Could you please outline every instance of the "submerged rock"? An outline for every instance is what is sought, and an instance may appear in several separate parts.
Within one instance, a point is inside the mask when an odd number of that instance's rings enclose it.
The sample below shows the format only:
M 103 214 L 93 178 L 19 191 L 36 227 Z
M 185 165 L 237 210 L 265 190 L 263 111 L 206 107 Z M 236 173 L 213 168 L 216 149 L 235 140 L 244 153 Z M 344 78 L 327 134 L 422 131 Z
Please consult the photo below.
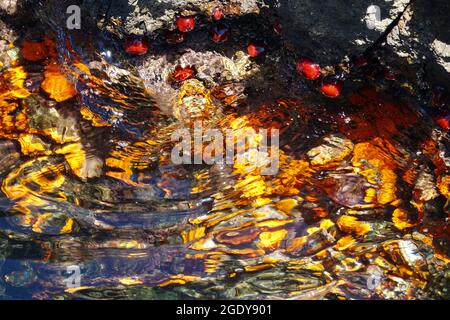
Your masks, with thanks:
M 335 135 L 331 135 L 323 138 L 323 144 L 308 151 L 307 155 L 310 157 L 312 165 L 325 165 L 331 162 L 337 162 L 341 161 L 351 154 L 353 149 L 353 145 L 352 141 L 341 136 Z

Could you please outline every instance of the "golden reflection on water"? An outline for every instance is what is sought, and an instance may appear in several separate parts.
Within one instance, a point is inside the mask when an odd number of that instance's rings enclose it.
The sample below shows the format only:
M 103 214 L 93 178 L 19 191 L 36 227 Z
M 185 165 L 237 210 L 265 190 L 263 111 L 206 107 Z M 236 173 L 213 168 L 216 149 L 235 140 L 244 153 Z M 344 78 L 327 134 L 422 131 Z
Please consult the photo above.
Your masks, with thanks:
M 46 37 L 42 43 L 25 42 L 22 48 L 22 57 L 29 62 L 45 62 L 39 90 L 31 92 L 23 86 L 29 76 L 25 67 L 18 65 L 3 71 L 0 76 L 0 135 L 2 139 L 17 142 L 21 159 L 5 168 L 1 192 L 14 203 L 10 210 L 21 214 L 20 226 L 29 228 L 30 235 L 44 233 L 57 227 L 57 234 L 78 233 L 77 221 L 56 208 L 54 202 L 66 202 L 100 212 L 115 206 L 109 202 L 114 196 L 91 194 L 100 210 L 76 192 L 86 184 L 96 185 L 107 194 L 112 193 L 99 179 L 104 176 L 134 188 L 145 188 L 151 179 L 157 179 L 156 185 L 163 191 L 161 201 L 174 198 L 178 191 L 169 181 L 186 179 L 190 180 L 189 195 L 199 197 L 208 194 L 214 201 L 207 213 L 190 219 L 177 236 L 187 249 L 183 259 L 201 261 L 204 275 L 183 273 L 170 275 L 156 284 L 161 287 L 182 286 L 201 282 L 225 269 L 227 282 L 248 273 L 249 284 L 256 280 L 268 297 L 318 298 L 330 295 L 346 298 L 354 285 L 352 275 L 366 274 L 368 266 L 377 267 L 383 272 L 385 278 L 375 293 L 385 296 L 401 284 L 407 287 L 399 296 L 412 298 L 417 290 L 425 288 L 430 274 L 428 264 L 444 271 L 450 260 L 433 239 L 448 237 L 448 218 L 429 225 L 425 219 L 424 203 L 441 195 L 449 199 L 450 177 L 435 143 L 430 137 L 419 143 L 420 150 L 434 165 L 435 181 L 430 176 L 431 168 L 415 153 L 402 145 L 394 138 L 417 124 L 420 118 L 407 106 L 386 101 L 373 89 L 364 89 L 352 96 L 349 102 L 359 110 L 349 116 L 351 121 L 337 120 L 337 132 L 322 137 L 304 153 L 290 152 L 288 147 L 300 137 L 286 138 L 290 126 L 298 121 L 298 135 L 308 122 L 310 116 L 303 103 L 290 99 L 282 99 L 242 114 L 227 106 L 239 99 L 234 94 L 226 95 L 218 87 L 208 91 L 199 80 L 192 79 L 184 82 L 174 103 L 174 120 L 169 123 L 157 123 L 145 128 L 146 135 L 126 141 L 109 139 L 106 152 L 97 152 L 100 148 L 84 137 L 79 122 L 86 121 L 93 131 L 112 127 L 115 122 L 83 105 L 78 110 L 78 94 L 75 81 L 80 79 L 99 94 L 107 95 L 125 109 L 134 110 L 132 103 L 120 90 L 91 74 L 89 67 L 79 62 L 74 63 L 80 74 L 67 75 L 56 62 L 53 41 Z M 260 167 L 250 167 L 250 163 L 234 162 L 228 172 L 202 166 L 180 173 L 173 169 L 158 172 L 156 168 L 170 166 L 170 133 L 183 125 L 190 125 L 199 118 L 207 126 L 233 130 L 237 141 L 245 138 L 245 129 L 276 128 L 289 143 L 280 153 L 280 171 L 274 176 L 262 176 Z M 143 256 L 131 250 L 144 250 L 149 246 L 136 239 L 117 239 L 97 243 L 97 247 L 130 250 L 129 259 Z M 113 282 L 125 286 L 138 286 L 146 284 L 145 277 L 131 275 L 114 278 Z M 86 286 L 68 290 L 69 294 L 96 287 Z M 280 276 L 291 285 L 275 283 Z M 43 103 L 43 99 L 58 102 L 50 106 Z M 130 117 L 127 124 L 142 125 Z M 139 92 L 141 98 L 150 97 L 150 93 Z M 298 119 L 289 117 L 294 111 Z

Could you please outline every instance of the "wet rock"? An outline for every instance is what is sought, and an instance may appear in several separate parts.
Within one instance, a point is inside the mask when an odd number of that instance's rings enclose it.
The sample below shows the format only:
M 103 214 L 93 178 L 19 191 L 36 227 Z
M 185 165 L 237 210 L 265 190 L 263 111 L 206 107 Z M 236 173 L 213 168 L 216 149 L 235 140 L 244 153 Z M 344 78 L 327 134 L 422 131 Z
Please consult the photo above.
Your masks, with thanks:
M 281 21 L 286 39 L 300 49 L 302 53 L 310 56 L 322 65 L 336 65 L 346 55 L 363 51 L 377 40 L 396 17 L 401 14 L 408 2 L 407 0 L 400 0 L 390 1 L 384 0 L 370 1 L 355 1 L 349 2 L 341 0 L 323 2 L 315 1 L 305 1 L 288 0 L 279 2 L 279 13 L 282 18 Z M 373 19 L 367 12 L 370 5 L 378 6 L 380 10 L 380 20 Z
M 391 259 L 399 264 L 403 264 L 408 266 L 414 271 L 420 273 L 426 268 L 426 262 L 422 254 L 420 253 L 418 248 L 414 241 L 410 240 L 394 240 L 390 241 L 386 241 L 383 245 L 383 249 L 389 254 Z
M 14 42 L 17 38 L 16 32 L 6 23 L 0 18 L 0 70 L 10 67 L 14 61 L 18 59 L 18 49 L 10 46 L 10 44 Z
M 415 188 L 416 189 L 420 191 L 420 200 L 427 201 L 431 200 L 439 196 L 438 192 L 437 192 L 435 184 L 433 175 L 428 171 L 424 171 L 426 170 L 420 172 L 416 181 Z
M 335 202 L 347 207 L 357 209 L 361 209 L 367 207 L 367 203 L 363 200 L 366 198 L 367 189 L 371 186 L 362 176 L 350 173 L 345 174 L 334 174 L 330 175 L 330 179 L 328 181 L 329 186 L 326 190 L 329 197 L 333 199 Z
M 429 81 L 448 84 L 450 77 L 450 23 L 448 17 L 450 3 L 444 0 L 422 1 L 397 0 L 359 1 L 354 1 L 350 4 L 345 1 L 333 1 L 327 2 L 286 0 L 279 2 L 278 6 L 285 38 L 305 55 L 309 55 L 322 65 L 337 65 L 346 55 L 353 55 L 363 51 L 375 44 L 385 43 L 387 48 L 393 51 L 393 56 L 405 58 L 405 62 L 424 69 Z M 380 14 L 380 21 L 368 12 L 369 5 L 378 6 Z
M 18 6 L 18 0 L 1 0 L 0 3 L 0 9 L 7 13 L 8 14 L 14 14 L 17 12 Z
M 20 154 L 18 149 L 16 145 L 11 141 L 5 140 L 1 140 L 0 143 L 0 173 L 4 172 L 9 168 L 14 165 L 18 162 L 20 158 Z
M 89 0 L 83 2 L 83 7 L 87 9 L 99 22 L 101 26 L 114 33 L 120 34 L 123 33 L 140 35 L 153 32 L 156 30 L 164 28 L 173 28 L 177 15 L 202 14 L 208 16 L 212 16 L 215 8 L 222 8 L 224 15 L 241 15 L 258 12 L 262 1 L 254 0 L 243 0 L 237 1 L 229 0 L 225 1 L 211 0 L 164 0 L 156 2 L 152 0 L 126 0 L 115 1 L 113 6 L 109 0 Z
M 337 162 L 341 161 L 351 154 L 353 148 L 353 144 L 350 140 L 340 136 L 336 135 L 330 135 L 323 139 L 323 144 L 310 150 L 307 154 L 311 161 L 311 165 L 323 165 L 328 164 L 331 162 Z
M 25 263 L 23 263 L 21 269 L 10 273 L 5 275 L 4 277 L 4 281 L 9 285 L 15 287 L 27 287 L 32 285 L 36 280 L 36 275 L 34 271 Z
M 411 1 L 411 5 L 405 12 L 397 25 L 387 37 L 387 44 L 391 47 L 398 56 L 406 58 L 410 63 L 419 64 L 424 67 L 425 71 L 429 79 L 438 79 L 440 84 L 449 87 L 450 71 L 450 21 L 448 18 L 448 13 L 450 9 L 450 3 L 447 1 L 433 0 L 431 1 Z
M 210 51 L 198 52 L 192 50 L 188 50 L 172 62 L 167 56 L 153 57 L 144 60 L 137 65 L 137 70 L 145 86 L 155 92 L 155 96 L 158 105 L 164 113 L 171 114 L 174 96 L 176 98 L 176 91 L 171 84 L 171 80 L 173 73 L 177 66 L 186 67 L 191 67 L 195 69 L 195 78 L 201 80 L 210 88 L 223 85 L 233 80 L 239 83 L 249 78 L 258 71 L 257 66 L 252 64 L 248 56 L 242 51 L 237 52 L 231 59 L 218 53 Z

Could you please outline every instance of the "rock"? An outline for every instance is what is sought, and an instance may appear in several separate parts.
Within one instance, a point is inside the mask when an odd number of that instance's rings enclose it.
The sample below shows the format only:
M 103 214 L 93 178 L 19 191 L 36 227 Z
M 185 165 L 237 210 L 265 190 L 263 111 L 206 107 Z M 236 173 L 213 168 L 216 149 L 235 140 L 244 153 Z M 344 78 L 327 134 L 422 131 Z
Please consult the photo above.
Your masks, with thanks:
M 446 87 L 450 90 L 450 21 L 447 16 L 450 9 L 450 3 L 444 0 L 420 1 L 397 0 L 359 1 L 352 1 L 351 6 L 347 1 L 339 0 L 326 2 L 286 0 L 278 2 L 279 12 L 286 40 L 297 48 L 301 54 L 315 59 L 321 65 L 337 65 L 344 57 L 360 53 L 376 43 L 383 43 L 393 54 L 392 60 L 399 62 L 398 56 L 404 58 L 406 64 L 415 65 L 412 70 L 419 71 L 427 76 L 426 81 Z M 382 19 L 371 24 L 370 17 L 366 14 L 369 4 L 379 6 Z
M 12 62 L 18 58 L 18 50 L 10 45 L 12 43 L 17 39 L 17 35 L 15 31 L 4 21 L 0 18 L 0 71 L 11 66 Z
M 415 183 L 415 189 L 419 191 L 420 196 L 420 200 L 424 201 L 428 201 L 434 199 L 439 196 L 439 194 L 436 189 L 435 181 L 434 177 L 431 172 L 428 171 L 430 170 L 422 170 L 418 175 L 417 179 Z
M 323 138 L 323 144 L 310 150 L 307 154 L 311 161 L 311 165 L 325 165 L 331 162 L 339 162 L 343 160 L 350 155 L 353 149 L 353 144 L 350 140 L 340 136 L 336 135 L 331 135 Z
M 189 49 L 175 59 L 170 59 L 166 56 L 145 58 L 137 64 L 137 71 L 145 86 L 154 92 L 157 103 L 164 113 L 171 114 L 173 99 L 176 95 L 176 91 L 171 85 L 170 78 L 177 65 L 184 67 L 189 66 L 195 66 L 196 74 L 196 78 L 200 80 L 210 88 L 227 84 L 233 80 L 237 83 L 243 82 L 258 72 L 257 65 L 252 64 L 248 56 L 241 51 L 237 52 L 233 57 L 229 58 L 213 51 L 206 51 L 200 52 Z
M 20 159 L 20 154 L 17 145 L 12 142 L 13 141 L 5 140 L 0 140 L 0 173 L 3 173 L 12 166 L 17 163 Z
M 120 5 L 111 5 L 109 0 L 88 0 L 83 2 L 83 5 L 97 21 L 109 31 L 118 34 L 122 33 L 139 35 L 151 33 L 159 29 L 166 28 L 173 28 L 175 19 L 178 14 L 203 14 L 209 16 L 213 14 L 215 8 L 221 8 L 225 15 L 242 15 L 252 13 L 258 13 L 261 1 L 255 0 L 242 0 L 238 1 L 232 0 L 223 1 L 213 0 L 162 0 L 158 1 L 150 0 L 130 0 L 126 1 L 122 0 Z
M 401 0 L 354 1 L 350 2 L 343 0 L 325 1 L 309 1 L 285 0 L 279 2 L 279 12 L 284 34 L 287 40 L 296 46 L 304 55 L 309 56 L 322 65 L 337 65 L 344 56 L 364 51 L 369 46 L 377 41 L 386 29 L 404 9 L 409 1 Z M 367 13 L 370 5 L 378 6 L 380 10 L 381 20 L 370 23 L 370 17 Z
M 214 0 L 123 0 L 119 1 L 101 0 L 78 1 L 82 11 L 82 28 L 88 28 L 92 23 L 122 39 L 129 35 L 149 35 L 164 29 L 175 29 L 175 20 L 178 15 L 192 15 L 197 16 L 196 26 L 203 26 L 203 17 L 212 17 L 215 8 L 221 8 L 226 18 L 260 13 L 266 8 L 278 13 L 283 36 L 288 45 L 292 44 L 297 50 L 297 54 L 313 58 L 322 66 L 335 66 L 346 57 L 360 53 L 375 44 L 384 43 L 386 48 L 391 49 L 395 56 L 405 58 L 405 62 L 419 67 L 416 71 L 423 69 L 431 82 L 443 82 L 443 86 L 450 87 L 450 67 L 450 24 L 447 14 L 450 8 L 450 3 L 445 0 L 433 0 L 429 2 L 414 0 L 376 0 L 369 2 L 360 0 L 354 1 L 350 4 L 344 0 L 321 2 L 309 0 L 304 1 L 292 0 L 228 0 L 224 1 Z M 58 23 L 67 18 L 66 8 L 75 1 L 63 0 L 49 0 L 43 4 L 36 0 L 2 0 L 0 4 L 0 15 L 5 13 L 23 17 L 22 21 L 26 16 L 48 18 Z M 379 9 L 379 17 L 374 13 Z
M 7 14 L 11 15 L 16 13 L 18 8 L 18 0 L 0 0 L 0 9 L 7 13 Z
M 438 0 L 424 1 L 411 1 L 410 7 L 406 10 L 396 27 L 390 33 L 387 38 L 387 43 L 394 51 L 398 56 L 406 58 L 411 63 L 419 64 L 424 67 L 429 79 L 437 79 L 441 80 L 439 84 L 450 88 L 450 21 L 447 14 L 450 10 L 450 2 Z

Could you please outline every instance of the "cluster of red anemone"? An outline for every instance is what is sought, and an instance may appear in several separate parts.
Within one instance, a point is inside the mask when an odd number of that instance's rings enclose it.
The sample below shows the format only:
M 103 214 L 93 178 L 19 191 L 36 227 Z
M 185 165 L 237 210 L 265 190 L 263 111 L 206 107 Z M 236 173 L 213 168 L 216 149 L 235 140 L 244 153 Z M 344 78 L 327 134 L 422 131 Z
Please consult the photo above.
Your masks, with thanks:
M 340 96 L 342 91 L 343 83 L 342 79 L 338 76 L 334 75 L 326 75 L 318 63 L 307 57 L 301 57 L 296 64 L 296 72 L 309 80 L 315 81 L 321 78 L 320 87 L 320 92 L 324 95 L 331 98 L 335 98 Z M 175 21 L 176 29 L 166 31 L 165 35 L 165 39 L 168 44 L 179 44 L 185 42 L 187 38 L 187 33 L 195 29 L 196 25 L 196 20 L 195 16 L 178 16 Z M 224 20 L 225 15 L 222 9 L 216 7 L 211 14 L 213 22 L 211 29 L 211 38 L 213 42 L 220 43 L 228 40 L 230 33 L 230 27 Z M 149 41 L 145 36 L 128 38 L 125 43 L 125 51 L 130 54 L 139 55 L 143 55 L 147 53 L 149 49 Z M 194 76 L 195 72 L 194 68 L 190 66 L 185 67 L 177 66 L 172 74 L 172 78 L 176 81 L 183 81 Z M 266 47 L 263 43 L 252 41 L 247 45 L 247 52 L 250 57 L 255 58 L 262 55 L 266 52 Z M 436 117 L 435 122 L 442 128 L 446 130 L 450 130 L 450 115 L 447 114 Z M 368 59 L 363 55 L 355 58 L 352 62 L 355 67 L 360 68 L 365 68 L 369 63 Z M 395 81 L 397 75 L 395 71 L 388 67 L 384 67 L 384 78 L 388 81 Z M 432 93 L 432 105 L 441 104 L 442 96 L 442 91 L 437 91 Z M 273 23 L 273 29 L 277 34 L 281 34 L 281 26 L 278 20 Z M 370 78 L 370 71 L 367 76 Z
M 322 75 L 322 71 L 320 65 L 309 58 L 305 57 L 299 59 L 296 65 L 296 69 L 299 74 L 303 76 L 307 79 L 312 81 L 318 79 Z M 323 78 L 320 89 L 321 93 L 328 97 L 333 98 L 340 96 L 342 89 L 342 81 L 336 78 L 337 77 L 328 76 Z
M 185 42 L 187 38 L 187 33 L 195 29 L 196 25 L 196 20 L 195 16 L 180 16 L 175 19 L 175 24 L 177 28 L 173 30 L 169 30 L 165 32 L 165 39 L 168 44 L 179 44 Z M 230 33 L 230 26 L 222 19 L 226 16 L 221 8 L 214 8 L 211 15 L 213 22 L 211 29 L 211 38 L 215 43 L 220 43 L 228 40 Z M 149 42 L 147 37 L 143 36 L 135 36 L 125 40 L 125 52 L 135 55 L 143 55 L 147 53 L 149 49 Z M 252 57 L 257 57 L 264 53 L 266 50 L 265 46 L 260 43 L 252 42 L 248 45 L 247 50 L 248 54 Z M 281 26 L 275 29 L 281 32 Z

